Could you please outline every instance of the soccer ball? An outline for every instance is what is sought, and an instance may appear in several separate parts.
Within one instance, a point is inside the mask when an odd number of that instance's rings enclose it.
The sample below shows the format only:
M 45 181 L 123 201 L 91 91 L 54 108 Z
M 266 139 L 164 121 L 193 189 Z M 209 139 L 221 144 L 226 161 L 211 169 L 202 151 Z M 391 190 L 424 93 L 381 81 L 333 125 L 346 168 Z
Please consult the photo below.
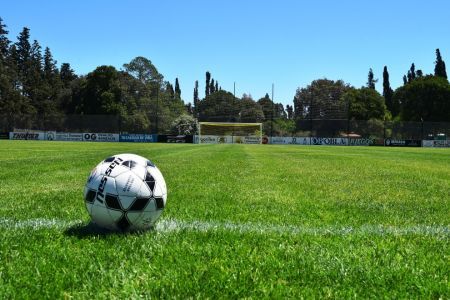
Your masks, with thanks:
M 166 184 L 162 174 L 158 168 L 149 160 L 143 157 L 133 154 L 119 154 L 108 158 L 98 164 L 91 172 L 84 188 L 84 197 L 87 210 L 93 222 L 99 226 L 110 230 L 131 231 L 151 229 L 160 216 L 166 204 L 167 194 Z

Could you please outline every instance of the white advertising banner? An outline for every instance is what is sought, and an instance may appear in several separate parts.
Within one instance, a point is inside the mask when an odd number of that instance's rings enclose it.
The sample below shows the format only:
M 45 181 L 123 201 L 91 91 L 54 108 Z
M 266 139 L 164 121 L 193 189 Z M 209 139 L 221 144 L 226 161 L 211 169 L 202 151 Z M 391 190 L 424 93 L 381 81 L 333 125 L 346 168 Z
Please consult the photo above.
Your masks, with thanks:
M 423 140 L 423 147 L 428 147 L 441 148 L 445 148 L 450 147 L 450 140 Z
M 119 142 L 120 138 L 119 139 L 120 135 L 119 134 L 105 133 L 83 133 L 83 141 L 89 141 L 108 142 Z
M 261 144 L 261 138 L 256 136 L 233 136 L 233 143 L 251 144 Z
M 47 140 L 51 141 L 56 140 L 56 131 L 48 131 L 46 132 L 45 133 L 45 140 Z
M 310 142 L 311 138 L 307 137 L 272 137 L 270 138 L 269 139 L 271 144 L 287 144 L 306 145 L 310 145 Z
M 33 131 L 35 132 L 10 132 L 9 135 L 10 140 L 45 140 L 46 134 L 45 132 Z
M 350 138 L 348 142 L 349 145 L 352 146 L 369 146 L 374 144 L 374 140 L 373 139 L 365 138 Z
M 59 141 L 83 141 L 83 133 L 67 133 L 57 132 L 56 135 L 56 140 Z
M 212 144 L 231 143 L 252 144 L 261 144 L 261 139 L 260 137 L 252 136 L 225 136 L 207 135 L 203 135 L 199 137 L 198 138 L 198 142 L 201 144 Z M 197 137 L 194 137 L 194 142 L 196 141 Z
M 330 145 L 334 146 L 338 145 L 340 146 L 344 146 L 348 145 L 348 143 L 347 138 L 324 138 L 312 137 L 311 140 L 311 145 Z

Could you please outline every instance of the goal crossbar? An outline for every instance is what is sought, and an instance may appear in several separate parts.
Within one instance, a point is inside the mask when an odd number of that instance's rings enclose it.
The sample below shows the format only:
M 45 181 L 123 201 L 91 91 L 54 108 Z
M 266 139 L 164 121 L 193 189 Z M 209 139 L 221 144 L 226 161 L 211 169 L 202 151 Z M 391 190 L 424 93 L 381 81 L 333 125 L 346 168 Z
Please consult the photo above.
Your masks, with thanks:
M 199 122 L 199 143 L 234 143 L 257 144 L 261 143 L 262 139 L 262 123 L 246 123 L 224 122 Z

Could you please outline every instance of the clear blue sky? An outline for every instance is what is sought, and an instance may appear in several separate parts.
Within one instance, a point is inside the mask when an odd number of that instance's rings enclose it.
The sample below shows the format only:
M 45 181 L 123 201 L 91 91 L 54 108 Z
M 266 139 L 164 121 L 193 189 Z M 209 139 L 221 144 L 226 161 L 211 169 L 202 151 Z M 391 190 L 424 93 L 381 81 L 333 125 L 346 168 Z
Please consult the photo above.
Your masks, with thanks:
M 297 87 L 305 87 L 313 80 L 321 78 L 340 79 L 358 88 L 366 83 L 369 68 L 373 68 L 375 77 L 379 79 L 377 90 L 382 91 L 382 69 L 387 64 L 393 89 L 401 85 L 403 76 L 414 62 L 417 69 L 422 69 L 426 73 L 434 73 L 435 49 L 440 48 L 443 59 L 450 69 L 450 2 L 446 0 L 380 0 L 376 1 L 352 0 L 312 0 L 308 1 L 294 0 L 189 0 L 140 0 L 116 1 L 112 0 L 42 1 L 4 0 L 1 4 L 0 16 L 8 27 L 10 39 L 14 41 L 24 26 L 31 28 L 31 38 L 38 40 L 43 47 L 49 47 L 58 63 L 69 62 L 78 74 L 86 74 L 103 64 L 112 65 L 119 69 L 136 56 L 144 56 L 150 59 L 167 80 L 173 82 L 179 77 L 184 102 L 191 102 L 195 80 L 199 80 L 201 98 L 204 94 L 205 71 L 209 71 L 224 89 L 233 91 L 233 82 L 236 82 L 236 95 L 251 94 L 255 100 L 271 92 L 272 82 L 275 86 L 275 101 L 291 105 Z

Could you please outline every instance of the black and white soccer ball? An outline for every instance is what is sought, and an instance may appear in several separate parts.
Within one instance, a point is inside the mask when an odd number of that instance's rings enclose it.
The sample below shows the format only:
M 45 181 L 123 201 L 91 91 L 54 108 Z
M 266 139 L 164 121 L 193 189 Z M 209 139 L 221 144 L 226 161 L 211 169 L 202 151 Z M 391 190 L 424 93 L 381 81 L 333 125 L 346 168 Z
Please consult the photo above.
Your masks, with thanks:
M 110 230 L 131 231 L 151 229 L 162 213 L 166 205 L 167 195 L 167 189 L 165 181 L 161 172 L 151 161 L 143 157 L 133 154 L 119 154 L 110 157 L 99 163 L 91 172 L 84 189 L 84 197 L 87 210 L 93 222 L 99 226 Z

